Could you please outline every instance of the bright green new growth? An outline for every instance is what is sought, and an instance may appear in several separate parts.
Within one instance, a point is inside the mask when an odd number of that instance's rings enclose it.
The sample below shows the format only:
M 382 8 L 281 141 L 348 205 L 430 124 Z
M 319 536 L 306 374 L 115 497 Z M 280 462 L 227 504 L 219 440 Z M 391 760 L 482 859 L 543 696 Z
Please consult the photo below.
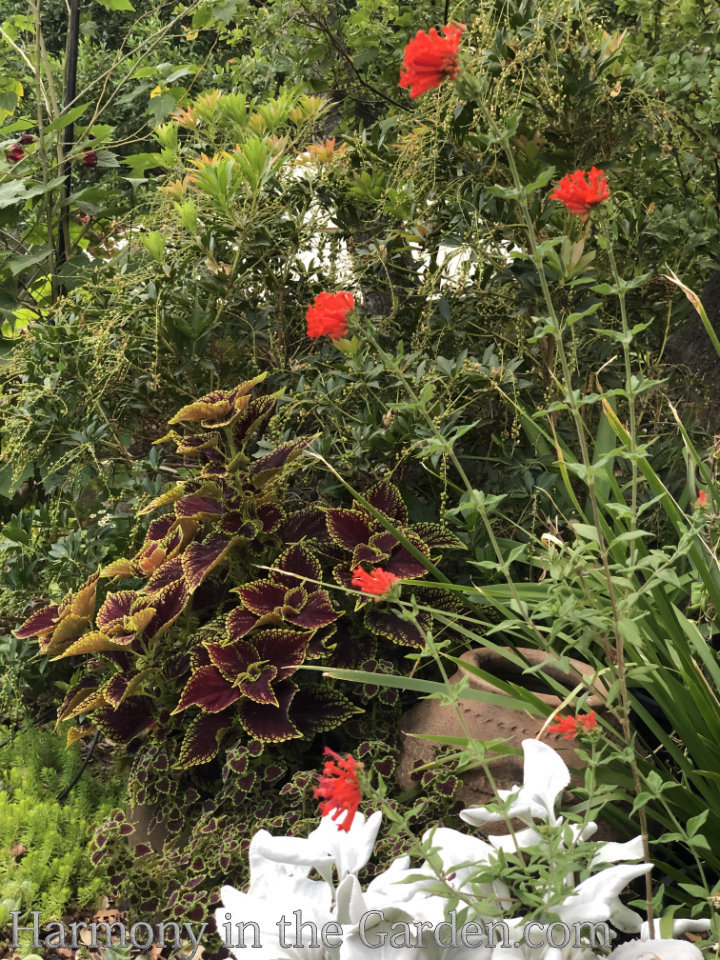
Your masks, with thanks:
M 54 734 L 34 729 L 19 735 L 0 751 L 0 938 L 10 936 L 11 911 L 21 911 L 20 925 L 27 922 L 33 909 L 41 911 L 41 923 L 58 920 L 77 908 L 93 908 L 110 889 L 102 871 L 92 867 L 87 847 L 93 824 L 105 817 L 117 802 L 124 785 L 121 778 L 109 785 L 95 772 L 86 772 L 72 788 L 63 804 L 57 799 L 72 783 L 83 763 L 78 750 L 66 750 L 63 740 Z

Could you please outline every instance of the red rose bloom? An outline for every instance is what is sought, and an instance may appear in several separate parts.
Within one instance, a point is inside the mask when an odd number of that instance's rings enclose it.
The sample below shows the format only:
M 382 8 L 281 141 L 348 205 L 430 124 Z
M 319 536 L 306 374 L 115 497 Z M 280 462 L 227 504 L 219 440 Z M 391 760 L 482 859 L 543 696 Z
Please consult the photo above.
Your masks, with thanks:
M 84 153 L 83 162 L 86 167 L 93 168 L 97 166 L 98 161 L 98 157 L 96 152 L 91 150 L 87 150 Z
M 359 566 L 353 571 L 352 585 L 357 587 L 366 593 L 382 596 L 387 593 L 399 578 L 394 574 L 379 567 L 369 573 Z
M 19 162 L 25 156 L 25 152 L 22 146 L 18 142 L 6 153 L 6 157 L 9 162 L 14 163 Z
M 347 332 L 347 316 L 355 306 L 353 293 L 345 292 L 338 293 L 322 293 L 317 296 L 312 304 L 308 309 L 306 315 L 308 337 L 315 338 L 328 334 L 333 340 L 344 336 Z
M 589 172 L 578 170 L 571 174 L 566 174 L 556 187 L 550 198 L 560 200 L 573 214 L 581 215 L 585 221 L 592 208 L 609 199 L 610 194 L 607 182 L 603 170 L 598 170 L 593 166 Z
M 336 820 L 344 813 L 346 818 L 337 826 L 339 830 L 349 832 L 353 820 L 361 799 L 361 790 L 356 770 L 363 768 L 361 764 L 350 755 L 343 758 L 326 746 L 323 754 L 333 758 L 325 761 L 322 775 L 318 778 L 318 785 L 314 790 L 315 798 L 322 798 L 320 809 L 323 817 L 334 811 L 331 819 Z
M 695 503 L 696 507 L 702 508 L 706 506 L 708 502 L 708 493 L 702 490 L 698 494 L 698 495 Z
M 595 711 L 588 712 L 590 713 L 577 715 L 576 717 L 558 717 L 558 722 L 547 728 L 548 732 L 558 734 L 565 734 L 564 739 L 568 740 L 576 738 L 579 732 L 584 731 L 590 731 L 595 729 L 597 724 Z
M 404 59 L 399 85 L 403 88 L 410 88 L 410 98 L 415 99 L 427 91 L 438 87 L 445 79 L 456 80 L 459 74 L 459 58 L 458 53 L 461 35 L 465 28 L 462 24 L 452 24 L 442 27 L 444 38 L 432 27 L 428 33 L 419 30 L 415 37 L 405 46 Z

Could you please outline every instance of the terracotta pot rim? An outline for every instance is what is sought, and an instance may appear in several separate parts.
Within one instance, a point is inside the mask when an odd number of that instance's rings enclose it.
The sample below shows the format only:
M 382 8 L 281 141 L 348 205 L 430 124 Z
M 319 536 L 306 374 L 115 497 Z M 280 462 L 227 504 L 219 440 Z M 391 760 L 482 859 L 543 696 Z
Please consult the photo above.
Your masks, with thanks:
M 548 689 L 547 684 L 542 683 L 542 674 L 546 673 L 565 686 L 569 693 L 578 686 L 579 680 L 577 676 L 559 667 L 559 658 L 553 653 L 535 648 L 520 647 L 515 650 L 533 667 L 543 663 L 551 665 L 541 672 L 529 675 L 525 674 L 522 668 L 503 656 L 500 652 L 488 647 L 478 647 L 465 652 L 459 659 L 477 666 L 503 680 L 521 685 L 535 693 L 545 704 L 554 705 L 560 702 L 559 696 Z M 502 692 L 492 683 L 459 666 L 456 683 L 460 678 L 460 673 L 467 676 L 471 688 L 488 692 Z M 592 684 L 594 692 L 587 697 L 586 703 L 591 710 L 605 705 L 606 688 L 599 679 L 595 678 Z M 568 658 L 576 673 L 585 678 L 589 684 L 595 672 L 590 665 L 574 658 Z M 512 652 L 512 648 L 506 647 L 505 651 Z

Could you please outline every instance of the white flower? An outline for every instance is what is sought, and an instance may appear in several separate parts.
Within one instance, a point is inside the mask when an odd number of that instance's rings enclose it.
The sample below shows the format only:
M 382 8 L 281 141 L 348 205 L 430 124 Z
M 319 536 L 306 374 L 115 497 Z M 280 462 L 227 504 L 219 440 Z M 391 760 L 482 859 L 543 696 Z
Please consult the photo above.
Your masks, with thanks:
M 625 943 L 614 949 L 607 960 L 702 960 L 702 953 L 695 945 L 686 940 L 672 939 L 654 939 L 652 940 L 634 940 Z
M 381 812 L 376 812 L 367 819 L 357 812 L 348 831 L 339 830 L 336 822 L 331 819 L 331 812 L 321 820 L 320 825 L 306 838 L 292 837 L 274 837 L 266 831 L 260 831 L 252 838 L 250 854 L 251 886 L 255 875 L 269 871 L 271 875 L 308 875 L 313 867 L 326 882 L 331 882 L 334 866 L 339 880 L 350 874 L 357 873 L 370 859 L 382 818 Z
M 579 884 L 573 893 L 562 903 L 552 908 L 561 921 L 570 925 L 576 922 L 602 922 L 611 919 L 615 925 L 628 932 L 640 932 L 640 917 L 623 906 L 617 894 L 632 880 L 652 870 L 652 864 L 643 863 L 634 865 L 622 865 L 608 868 L 591 876 Z M 633 924 L 632 929 L 627 929 L 627 924 Z
M 675 937 L 679 936 L 686 932 L 704 932 L 710 929 L 712 922 L 708 919 L 695 919 L 679 918 L 672 921 L 672 936 Z M 650 942 L 650 932 L 649 923 L 646 921 L 641 924 L 640 935 L 641 940 Z M 656 919 L 654 923 L 655 933 L 657 935 L 660 922 Z
M 332 913 L 333 889 L 323 881 L 295 880 L 291 878 L 284 882 L 278 881 L 272 897 L 251 892 L 243 893 L 229 886 L 223 886 L 221 890 L 223 905 L 216 910 L 216 922 L 219 933 L 225 939 L 226 945 L 239 960 L 245 960 L 248 947 L 252 948 L 254 960 L 329 960 L 338 953 L 337 949 L 325 948 L 319 941 L 317 947 L 311 946 L 309 932 L 302 933 L 302 947 L 296 937 L 294 912 L 299 911 L 302 922 L 311 921 L 319 931 L 324 924 L 334 919 Z M 245 923 L 244 936 L 245 947 L 241 946 L 239 923 Z M 283 918 L 291 924 L 283 929 L 283 940 L 279 923 Z M 250 922 L 258 924 L 258 937 Z
M 562 823 L 562 819 L 555 816 L 554 808 L 558 797 L 571 781 L 569 771 L 564 761 L 552 747 L 538 740 L 528 739 L 522 742 L 524 754 L 524 782 L 522 787 L 497 791 L 504 801 L 514 796 L 507 815 L 508 819 L 518 818 L 530 826 L 533 820 L 543 820 L 553 825 Z M 505 820 L 506 816 L 483 807 L 464 809 L 459 816 L 466 822 L 477 826 Z

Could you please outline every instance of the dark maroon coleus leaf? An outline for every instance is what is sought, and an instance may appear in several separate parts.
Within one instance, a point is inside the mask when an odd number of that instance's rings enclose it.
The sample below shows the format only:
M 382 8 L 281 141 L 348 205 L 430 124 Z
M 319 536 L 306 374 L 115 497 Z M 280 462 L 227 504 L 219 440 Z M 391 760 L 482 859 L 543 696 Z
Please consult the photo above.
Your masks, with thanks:
M 224 505 L 218 500 L 210 497 L 194 496 L 188 496 L 181 499 L 175 503 L 175 512 L 177 517 L 196 519 L 209 519 L 221 516 L 224 512 Z
M 173 513 L 168 513 L 152 521 L 149 526 L 146 537 L 146 541 L 161 542 L 169 533 L 171 529 L 176 522 L 176 518 Z
M 181 557 L 176 557 L 173 559 L 165 562 L 157 568 L 147 583 L 142 589 L 142 593 L 148 595 L 157 593 L 165 587 L 183 578 L 183 570 Z
M 167 631 L 183 611 L 188 598 L 188 592 L 185 581 L 181 579 L 167 585 L 148 598 L 142 596 L 132 612 L 151 608 L 155 610 L 155 614 L 143 634 L 145 640 L 154 639 Z
M 118 709 L 127 692 L 130 684 L 138 675 L 138 671 L 129 671 L 126 673 L 121 673 L 115 674 L 103 688 L 103 698 L 113 707 Z
M 13 631 L 14 635 L 20 639 L 23 639 L 41 635 L 52 631 L 57 623 L 59 608 L 58 604 L 51 604 L 32 614 L 21 626 L 18 630 Z
M 229 635 L 232 640 L 239 640 L 248 634 L 255 626 L 258 622 L 258 617 L 254 614 L 242 607 L 238 607 L 229 614 L 226 623 L 226 627 Z
M 186 733 L 180 750 L 176 767 L 183 768 L 207 762 L 215 757 L 222 737 L 231 725 L 231 719 L 228 715 L 202 713 L 194 719 Z
M 374 531 L 367 517 L 357 511 L 344 508 L 329 509 L 326 515 L 328 531 L 333 540 L 345 549 L 351 551 L 359 544 L 367 544 Z
M 236 590 L 245 608 L 257 616 L 268 614 L 281 607 L 284 603 L 287 590 L 283 585 L 274 583 L 269 579 L 265 579 L 244 585 Z
M 275 689 L 278 705 L 264 705 L 245 700 L 240 704 L 239 711 L 240 721 L 248 734 L 256 739 L 266 742 L 280 742 L 300 737 L 301 733 L 291 720 L 289 716 L 289 711 L 292 700 L 299 688 L 290 680 L 285 680 L 277 685 Z
M 278 704 L 272 685 L 278 674 L 277 667 L 263 658 L 252 643 L 239 642 L 234 644 L 206 643 L 208 653 L 213 663 L 227 682 L 237 688 L 241 694 L 261 703 L 269 703 Z
M 365 621 L 370 631 L 385 637 L 400 645 L 422 648 L 426 645 L 425 631 L 431 626 L 431 616 L 422 610 L 416 617 L 419 626 L 412 622 L 402 619 L 391 611 L 382 611 L 374 605 L 370 605 L 366 608 Z
M 351 631 L 351 623 L 344 617 L 338 622 L 335 636 L 331 638 L 331 643 L 334 647 L 328 659 L 328 665 L 345 669 L 360 669 L 362 665 L 375 656 L 377 646 L 377 642 L 372 633 L 364 630 L 359 636 Z
M 334 621 L 333 623 L 314 631 L 308 645 L 306 652 L 306 659 L 327 658 L 334 647 L 334 639 L 337 625 Z
M 276 562 L 270 577 L 272 581 L 282 584 L 289 588 L 303 583 L 303 578 L 318 581 L 322 579 L 322 569 L 320 563 L 306 547 L 296 544 L 284 552 Z
M 276 503 L 269 502 L 257 506 L 256 510 L 259 521 L 262 524 L 263 532 L 267 534 L 277 531 L 285 517 L 285 511 Z
M 461 540 L 442 525 L 437 523 L 426 522 L 422 522 L 417 524 L 412 525 L 411 530 L 429 547 L 443 549 L 467 549 Z
M 199 706 L 206 713 L 221 713 L 241 698 L 242 692 L 233 686 L 214 665 L 198 667 L 190 678 L 181 696 L 180 702 L 172 713 L 177 714 L 192 705 Z
M 310 634 L 283 629 L 274 629 L 270 628 L 261 630 L 252 637 L 252 643 L 262 661 L 273 664 L 278 670 L 278 680 L 281 681 L 293 674 L 304 661 Z
M 247 519 L 243 513 L 239 511 L 231 511 L 224 514 L 219 523 L 218 528 L 221 532 L 234 535 L 247 541 L 255 538 L 260 531 L 261 527 L 259 522 Z
M 128 743 L 137 736 L 153 727 L 155 722 L 154 713 L 154 705 L 152 699 L 146 696 L 132 696 L 125 699 L 116 710 L 111 706 L 99 707 L 94 712 L 93 719 L 100 730 L 110 740 L 121 743 Z
M 287 614 L 285 618 L 288 622 L 308 630 L 314 630 L 328 625 L 338 619 L 339 615 L 333 608 L 328 592 L 324 590 L 317 590 L 309 596 L 297 614 Z
M 182 555 L 182 561 L 185 578 L 189 592 L 193 592 L 210 572 L 227 558 L 228 554 L 235 544 L 236 540 L 213 532 L 201 543 L 191 543 Z
M 133 606 L 138 599 L 139 595 L 136 591 L 127 590 L 114 593 L 109 593 L 99 610 L 96 617 L 96 625 L 98 629 L 110 636 L 125 629 L 124 620 L 129 617 Z
M 304 736 L 308 736 L 334 729 L 352 715 L 364 712 L 338 691 L 318 684 L 311 688 L 300 689 L 293 699 L 290 714 L 292 720 Z
M 404 546 L 400 546 L 383 566 L 386 572 L 389 572 L 402 579 L 416 579 L 427 574 L 427 568 L 407 550 Z M 411 543 L 425 556 L 429 557 L 429 549 L 421 542 L 413 537 L 409 537 Z
M 312 441 L 314 437 L 306 437 L 285 442 L 268 454 L 254 461 L 250 466 L 248 471 L 250 475 L 262 479 L 263 474 L 272 473 L 281 469 L 300 454 Z
M 269 395 L 254 397 L 245 409 L 235 421 L 233 425 L 233 436 L 236 443 L 244 444 L 252 433 L 254 439 L 261 437 L 268 421 L 276 409 L 276 397 Z
M 387 480 L 379 480 L 364 497 L 376 509 L 380 511 L 390 519 L 394 520 L 399 527 L 406 525 L 408 520 L 407 509 L 399 490 L 394 484 Z
M 278 535 L 283 543 L 296 543 L 302 540 L 317 540 L 325 543 L 329 538 L 325 513 L 321 508 L 314 506 L 303 508 L 295 512 L 285 520 L 278 531 Z

